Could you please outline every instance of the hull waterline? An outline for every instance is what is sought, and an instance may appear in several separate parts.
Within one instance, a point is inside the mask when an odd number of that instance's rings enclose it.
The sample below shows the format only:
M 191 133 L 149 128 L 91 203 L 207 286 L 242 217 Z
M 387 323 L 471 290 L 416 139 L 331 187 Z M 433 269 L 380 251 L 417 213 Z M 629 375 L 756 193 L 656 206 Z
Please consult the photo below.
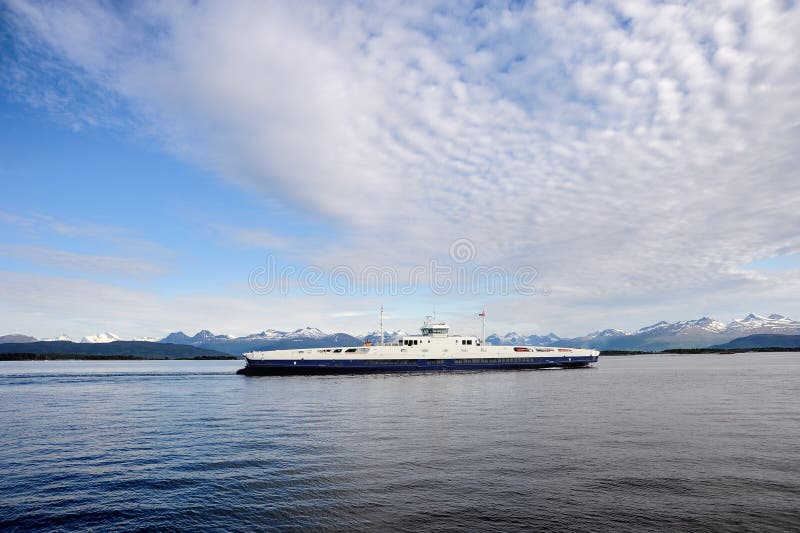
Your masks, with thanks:
M 598 356 L 574 356 L 565 357 L 531 358 L 531 361 L 517 362 L 503 362 L 497 361 L 483 362 L 449 359 L 433 362 L 424 359 L 401 362 L 358 360 L 347 361 L 335 360 L 253 360 L 246 358 L 246 366 L 236 373 L 246 375 L 298 375 L 333 374 L 353 374 L 405 372 L 436 372 L 490 370 L 525 370 L 555 368 L 576 368 L 587 367 L 598 360 Z

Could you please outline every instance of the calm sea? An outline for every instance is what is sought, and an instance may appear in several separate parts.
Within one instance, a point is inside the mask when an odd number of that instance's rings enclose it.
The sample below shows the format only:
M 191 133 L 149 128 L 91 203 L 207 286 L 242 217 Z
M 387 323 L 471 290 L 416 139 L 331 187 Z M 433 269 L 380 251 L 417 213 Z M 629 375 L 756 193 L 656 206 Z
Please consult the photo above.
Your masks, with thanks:
M 61 530 L 210 529 L 245 531 L 260 529 L 364 530 L 605 530 L 780 531 L 800 529 L 800 354 L 605 357 L 593 369 L 325 377 L 249 377 L 234 375 L 241 362 L 0 362 L 0 530 Z

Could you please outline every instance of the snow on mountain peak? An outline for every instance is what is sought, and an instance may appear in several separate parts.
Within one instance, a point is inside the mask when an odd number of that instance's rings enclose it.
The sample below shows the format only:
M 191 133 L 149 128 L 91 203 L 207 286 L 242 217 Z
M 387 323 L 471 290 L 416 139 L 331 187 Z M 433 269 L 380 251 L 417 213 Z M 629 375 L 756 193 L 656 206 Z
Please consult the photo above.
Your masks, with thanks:
M 638 330 L 638 333 L 643 333 L 652 331 L 668 327 L 669 325 L 667 322 L 663 320 L 659 322 L 648 326 L 646 326 Z
M 326 336 L 327 334 L 317 328 L 307 326 L 304 328 L 298 329 L 286 335 L 287 338 L 321 338 Z
M 245 339 L 270 339 L 279 338 L 283 337 L 286 333 L 285 332 L 272 329 L 266 329 L 259 333 L 252 334 L 240 338 Z
M 209 340 L 214 338 L 215 336 L 213 333 L 208 330 L 203 329 L 196 334 L 195 334 L 193 338 L 195 340 Z
M 686 322 L 687 326 L 698 327 L 705 330 L 715 332 L 720 332 L 725 330 L 727 326 L 721 322 L 708 317 L 703 317 L 696 320 Z
M 64 341 L 73 342 L 71 337 L 64 333 L 57 337 L 47 338 L 41 340 L 44 341 L 49 342 L 56 341 Z
M 626 331 L 621 330 L 612 328 L 608 328 L 610 329 L 599 330 L 592 332 L 585 337 L 592 339 L 614 337 L 628 335 Z
M 734 331 L 750 330 L 771 332 L 774 331 L 792 331 L 800 328 L 800 323 L 782 315 L 774 314 L 765 317 L 751 313 L 743 319 L 736 319 L 728 325 L 728 329 Z
M 105 332 L 97 335 L 91 335 L 83 337 L 80 342 L 83 343 L 108 343 L 123 340 L 118 336 L 109 332 Z

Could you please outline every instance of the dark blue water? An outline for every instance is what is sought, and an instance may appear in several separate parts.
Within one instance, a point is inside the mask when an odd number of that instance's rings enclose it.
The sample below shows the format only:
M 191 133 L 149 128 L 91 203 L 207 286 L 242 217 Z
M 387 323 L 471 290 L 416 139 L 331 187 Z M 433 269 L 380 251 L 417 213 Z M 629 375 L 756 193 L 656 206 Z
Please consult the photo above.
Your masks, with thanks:
M 157 529 L 250 531 L 254 529 L 449 530 L 610 530 L 779 531 L 800 529 L 800 354 L 745 354 L 735 355 L 605 357 L 594 369 L 489 372 L 450 374 L 313 377 L 249 377 L 233 375 L 239 362 L 0 362 L 0 529 L 97 530 Z

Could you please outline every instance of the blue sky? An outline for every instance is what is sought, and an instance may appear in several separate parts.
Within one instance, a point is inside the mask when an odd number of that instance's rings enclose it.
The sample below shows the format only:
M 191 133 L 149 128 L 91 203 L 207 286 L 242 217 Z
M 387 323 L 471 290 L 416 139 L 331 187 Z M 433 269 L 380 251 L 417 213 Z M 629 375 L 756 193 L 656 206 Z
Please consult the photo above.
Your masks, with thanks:
M 0 208 L 0 332 L 76 338 L 108 330 L 128 338 L 202 329 L 233 334 L 306 326 L 360 333 L 377 327 L 377 308 L 387 306 L 388 327 L 411 329 L 434 308 L 462 331 L 478 331 L 477 310 L 486 305 L 492 330 L 576 335 L 608 327 L 633 329 L 657 321 L 713 316 L 723 321 L 752 312 L 799 315 L 800 183 L 800 59 L 797 55 L 800 7 L 779 2 L 709 2 L 672 5 L 658 2 L 424 3 L 143 3 L 121 5 L 13 0 L 1 7 L 0 179 L 5 200 Z M 287 290 L 253 291 L 253 273 L 271 261 L 287 281 Z M 433 266 L 449 269 L 453 288 L 431 287 Z M 368 276 L 376 271 L 392 276 L 402 294 Z M 358 282 L 346 292 L 334 288 L 344 272 Z M 474 277 L 489 270 L 494 289 Z

